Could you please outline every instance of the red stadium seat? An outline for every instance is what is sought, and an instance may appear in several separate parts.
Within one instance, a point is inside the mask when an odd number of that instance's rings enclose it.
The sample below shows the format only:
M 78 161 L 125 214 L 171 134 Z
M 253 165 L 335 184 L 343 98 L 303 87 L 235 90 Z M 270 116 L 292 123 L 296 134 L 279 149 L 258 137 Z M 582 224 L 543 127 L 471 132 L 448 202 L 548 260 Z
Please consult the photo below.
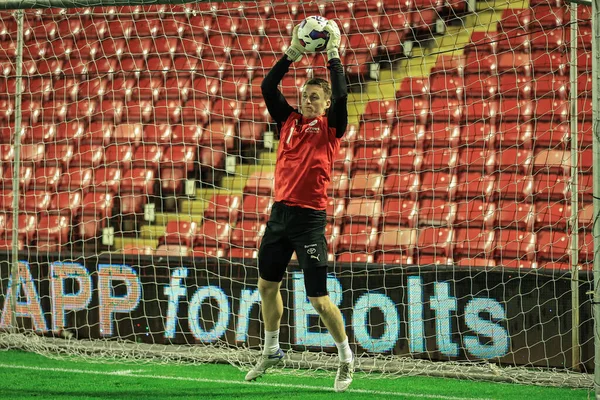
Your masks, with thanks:
M 387 198 L 384 203 L 383 214 L 384 218 L 383 223 L 383 227 L 398 226 L 396 225 L 412 227 L 416 226 L 418 215 L 418 205 L 416 201 L 410 199 L 396 198 Z
M 258 249 L 259 243 L 265 229 L 266 225 L 260 222 L 251 220 L 244 220 L 238 222 L 236 226 L 232 231 L 230 237 L 231 248 L 232 250 L 237 247 L 252 249 Z
M 515 201 L 521 201 L 529 199 L 534 192 L 535 183 L 533 177 L 529 175 L 523 175 L 516 173 L 500 173 L 497 177 L 497 184 L 495 190 L 495 197 Z
M 517 202 L 510 200 L 499 201 L 496 213 L 496 227 L 501 228 L 507 228 L 525 230 L 531 231 L 534 225 L 535 213 L 535 209 L 533 205 L 525 202 Z
M 33 178 L 33 167 L 28 165 L 21 165 L 19 171 L 19 185 L 21 189 L 26 190 L 31 186 L 31 182 Z M 13 183 L 14 167 L 8 166 L 4 167 L 3 171 L 0 168 L 0 172 L 3 172 L 1 176 L 0 177 L 0 181 L 3 188 L 13 188 Z
M 358 172 L 351 178 L 350 196 L 356 197 L 369 198 L 376 196 L 380 196 L 383 192 L 384 175 L 378 174 Z
M 441 199 L 423 199 L 420 203 L 418 211 L 418 220 L 419 226 L 452 226 L 456 218 L 457 208 L 457 204 L 453 202 L 449 202 Z
M 262 195 L 258 195 L 246 193 L 243 198 L 242 209 L 242 213 L 240 217 L 239 217 L 241 221 L 246 220 L 253 220 L 266 221 L 267 218 L 273 204 L 273 198 L 269 196 Z
M 52 193 L 48 191 L 44 190 L 27 190 L 23 195 L 22 204 L 23 202 L 23 210 L 36 212 L 47 211 L 50 207 L 51 203 Z
M 231 225 L 227 222 L 219 221 L 203 220 L 202 226 L 198 228 L 194 241 L 196 246 L 228 248 L 229 244 L 229 238 L 231 229 Z
M 119 192 L 121 183 L 122 183 L 123 172 L 120 168 L 110 167 L 100 167 L 94 171 L 94 187 L 101 190 L 111 192 L 115 194 Z
M 453 256 L 460 258 L 487 258 L 495 248 L 495 232 L 492 230 L 484 230 L 472 227 L 468 227 L 466 228 L 456 229 L 454 235 L 454 243 Z
M 101 144 L 84 144 L 80 145 L 76 154 L 75 153 L 70 166 L 77 166 L 90 167 L 95 168 L 104 163 L 104 146 Z
M 418 173 L 404 172 L 399 173 L 394 173 L 387 175 L 384 184 L 384 196 L 409 197 L 415 200 L 420 188 L 420 176 Z
M 348 193 L 350 182 L 350 178 L 346 172 L 338 172 L 334 171 L 328 190 L 328 195 L 338 197 L 344 198 Z
M 424 197 L 429 197 L 449 199 L 454 198 L 457 185 L 457 175 L 449 173 L 436 171 L 434 172 L 425 172 L 421 174 L 421 185 L 419 193 Z
M 36 246 L 39 251 L 58 251 L 61 246 L 65 245 L 68 241 L 71 228 L 71 223 L 70 218 L 64 215 L 43 215 L 39 221 L 38 228 L 36 234 Z
M 93 182 L 93 170 L 90 168 L 83 168 L 78 167 L 65 170 L 63 175 L 59 184 L 59 189 L 68 191 L 75 190 L 86 192 L 89 190 Z
M 34 173 L 32 186 L 36 189 L 43 190 L 47 190 L 52 192 L 56 191 L 60 182 L 62 175 L 62 170 L 60 167 L 52 166 L 46 167 L 36 167 Z
M 18 239 L 22 240 L 26 244 L 31 242 L 35 236 L 37 231 L 38 223 L 37 215 L 33 214 L 19 214 L 17 218 L 18 218 L 17 227 L 18 225 L 17 231 L 16 231 Z M 13 221 L 14 215 L 10 215 L 7 220 L 6 227 L 11 227 L 11 229 L 7 229 L 4 233 L 4 237 L 8 239 L 12 237 L 13 229 L 12 231 Z
M 134 146 L 127 144 L 111 144 L 105 148 L 105 165 L 111 167 L 120 167 L 129 168 L 131 164 L 133 156 Z
M 140 167 L 152 169 L 157 169 L 163 157 L 163 147 L 155 144 L 149 144 L 144 143 L 135 149 L 132 159 L 132 167 Z
M 130 193 L 140 193 L 146 195 L 150 195 L 154 194 L 154 187 L 156 170 L 148 168 L 134 167 L 124 172 L 119 189 L 123 195 Z
M 176 244 L 160 244 L 154 252 L 154 256 L 171 257 L 185 257 L 189 256 L 191 252 L 189 246 L 183 246 Z
M 228 150 L 234 148 L 235 130 L 235 124 L 232 122 L 210 122 L 204 129 L 200 144 L 204 146 L 211 147 L 215 146 L 224 147 Z
M 535 202 L 535 229 L 541 229 L 566 230 L 571 216 L 571 206 L 562 202 Z M 587 220 L 582 222 L 580 218 L 580 222 L 585 226 L 590 223 Z
M 434 146 L 440 144 L 433 141 L 433 135 L 426 131 L 426 126 L 421 124 L 407 123 L 399 123 L 394 125 L 390 133 L 389 142 L 396 144 L 396 143 L 401 147 L 406 148 L 410 148 L 412 147 L 422 151 L 426 139 Z M 391 152 L 393 156 L 395 146 L 393 146 Z M 434 130 L 435 123 L 430 130 Z
M 204 213 L 204 220 L 223 221 L 233 224 L 237 221 L 238 215 L 242 205 L 242 199 L 240 195 L 216 194 L 212 196 Z
M 457 164 L 458 171 L 463 172 L 475 172 L 489 174 L 495 173 L 496 167 L 496 155 L 495 151 L 487 149 L 469 148 L 464 148 L 459 150 L 459 154 Z
M 407 228 L 388 227 L 380 233 L 378 240 L 377 247 L 378 251 L 381 251 L 387 253 L 401 254 L 407 256 L 412 256 L 417 243 L 418 231 L 417 229 Z
M 542 231 L 537 234 L 538 258 L 557 262 L 568 262 L 569 258 L 569 234 L 557 231 Z
M 169 244 L 186 245 L 184 246 L 192 247 L 193 242 L 198 229 L 197 223 L 193 221 L 169 221 L 166 226 L 164 236 L 159 239 L 159 243 L 165 244 Z
M 390 153 L 387 158 L 387 162 L 385 170 L 389 173 L 397 171 L 419 171 L 423 160 L 422 152 L 414 148 L 408 147 L 401 147 L 391 146 Z
M 465 145 L 471 147 L 481 147 L 494 148 L 498 135 L 494 124 L 483 122 L 475 122 L 463 125 L 461 129 L 457 127 L 458 133 L 458 141 L 461 145 Z M 449 143 L 453 143 L 451 139 Z
M 367 224 L 374 227 L 377 227 L 382 216 L 382 208 L 380 200 L 368 199 L 351 199 L 347 206 L 345 217 L 346 222 L 352 224 Z
M 424 172 L 433 171 L 444 171 L 449 172 L 456 167 L 458 159 L 458 152 L 456 149 L 446 148 L 429 148 L 423 152 L 423 159 L 420 170 Z
M 546 174 L 540 173 L 535 175 L 534 180 L 533 193 L 536 199 L 541 201 L 556 200 L 566 200 L 567 198 L 570 185 L 569 182 L 569 177 L 557 174 Z
M 485 202 L 483 199 L 474 199 L 456 202 L 456 210 L 454 222 L 454 226 L 457 228 L 468 228 L 468 227 L 489 229 L 493 228 L 496 216 L 496 204 L 494 203 Z
M 423 255 L 430 255 L 438 257 L 443 256 L 446 258 L 452 258 L 452 247 L 454 231 L 448 228 L 441 228 L 437 227 L 435 228 L 426 228 L 420 229 L 417 242 L 417 248 L 416 248 L 420 262 Z
M 258 171 L 251 174 L 247 180 L 244 189 L 244 193 L 261 195 L 270 196 L 272 192 L 273 188 L 274 178 L 274 173 L 270 171 Z
M 358 223 L 346 223 L 344 226 L 337 249 L 338 254 L 345 251 L 358 252 L 371 252 L 374 250 L 377 243 L 377 228 L 370 225 Z
M 328 198 L 327 208 L 326 209 L 327 221 L 335 224 L 339 224 L 345 213 L 345 199 L 341 198 Z

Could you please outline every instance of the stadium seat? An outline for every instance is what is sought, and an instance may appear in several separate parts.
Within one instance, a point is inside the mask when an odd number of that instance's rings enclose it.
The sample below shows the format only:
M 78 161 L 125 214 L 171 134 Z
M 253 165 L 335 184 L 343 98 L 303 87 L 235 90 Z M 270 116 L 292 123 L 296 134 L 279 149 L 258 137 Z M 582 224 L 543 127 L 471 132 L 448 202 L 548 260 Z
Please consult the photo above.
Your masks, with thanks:
M 198 258 L 222 258 L 226 257 L 227 251 L 221 248 L 210 246 L 195 246 L 191 251 L 190 256 Z
M 412 257 L 415 248 L 417 244 L 418 229 L 406 228 L 388 227 L 380 233 L 377 244 L 377 248 L 378 252 L 382 252 L 385 254 L 394 254 Z
M 454 243 L 453 254 L 454 258 L 488 258 L 491 254 L 495 247 L 495 232 L 492 230 L 483 230 L 479 228 L 469 227 L 456 229 L 454 232 Z
M 70 165 L 74 167 L 80 166 L 85 167 L 90 167 L 95 168 L 104 163 L 104 146 L 101 144 L 81 144 L 79 147 L 77 152 L 75 153 Z
M 37 232 L 38 224 L 37 214 L 27 213 L 20 213 L 17 217 L 17 228 L 16 232 L 18 239 L 23 241 L 25 244 L 29 244 L 34 238 Z M 8 227 L 13 227 L 14 214 L 7 216 L 6 228 L 7 228 L 4 233 L 4 237 L 8 239 L 12 238 L 13 229 L 8 229 Z
M 126 169 L 130 167 L 132 162 L 134 147 L 130 144 L 111 144 L 105 148 L 105 166 L 116 168 L 117 167 L 122 167 Z
M 386 123 L 375 121 L 365 121 L 361 123 L 357 132 L 355 145 L 359 146 L 376 147 L 387 146 L 390 139 L 390 125 Z
M 70 218 L 64 215 L 44 215 L 40 218 L 36 234 L 36 246 L 39 252 L 52 251 L 59 251 L 61 246 L 67 244 L 71 228 L 71 223 Z
M 591 229 L 592 225 L 594 221 L 594 210 L 593 204 L 583 204 L 578 212 L 578 216 L 579 228 L 587 230 Z M 570 216 L 570 209 L 567 214 L 566 210 L 564 214 Z M 553 213 L 553 217 L 557 214 Z
M 235 124 L 232 122 L 226 122 L 217 121 L 213 122 L 210 122 L 204 129 L 200 143 L 201 145 L 211 147 L 215 146 L 224 147 L 228 150 L 233 149 L 235 136 Z
M 258 250 L 251 248 L 239 248 L 231 247 L 228 254 L 229 258 L 234 259 L 254 259 L 258 258 Z
M 497 122 L 499 111 L 499 104 L 497 100 L 480 99 L 474 98 L 473 101 L 468 102 L 464 110 L 466 121 L 471 122 L 478 122 L 485 121 L 494 124 Z
M 211 113 L 211 101 L 207 98 L 195 98 L 191 97 L 183 106 L 181 112 L 181 119 L 184 126 L 191 125 L 195 125 L 199 126 L 207 123 L 210 117 Z
M 402 171 L 419 171 L 423 161 L 422 151 L 412 147 L 398 147 L 391 145 L 390 152 L 386 160 L 385 170 L 388 174 L 393 172 Z
M 411 227 L 415 227 L 417 223 L 419 209 L 418 204 L 415 200 L 400 198 L 387 198 L 384 203 L 383 214 L 383 227 L 400 226 Z
M 415 77 L 407 77 L 402 80 L 400 87 L 396 92 L 396 98 L 411 97 L 416 97 L 427 96 L 431 94 L 429 78 Z
M 251 220 L 266 221 L 270 212 L 273 202 L 273 198 L 267 195 L 259 195 L 248 193 L 246 193 L 243 198 L 242 207 L 242 212 L 239 218 L 241 221 L 246 220 Z
M 517 173 L 499 173 L 496 178 L 496 185 L 494 195 L 495 198 L 504 199 L 515 201 L 522 201 L 530 199 L 530 196 L 534 194 L 535 190 L 535 182 L 533 177 L 529 175 L 524 175 Z
M 34 189 L 45 190 L 52 192 L 56 191 L 60 182 L 62 175 L 62 168 L 55 166 L 41 167 L 39 166 L 35 168 L 34 173 L 32 186 Z
M 420 187 L 420 177 L 419 173 L 405 172 L 400 173 L 396 173 L 388 174 L 384 182 L 384 196 L 405 197 L 409 197 L 416 200 Z
M 230 239 L 231 250 L 237 248 L 258 249 L 259 243 L 266 227 L 265 224 L 257 221 L 249 220 L 240 220 L 231 232 Z
M 420 196 L 437 198 L 450 199 L 454 198 L 458 183 L 456 174 L 444 172 L 435 171 L 433 172 L 425 172 L 421 173 L 421 186 L 419 192 Z
M 21 165 L 19 171 L 19 185 L 21 189 L 26 190 L 30 188 L 33 177 L 33 167 L 29 165 Z M 13 188 L 14 166 L 4 166 L 3 171 L 0 168 L 0 172 L 3 172 L 1 176 L 0 175 L 1 188 Z
M 532 164 L 534 173 L 558 173 L 569 174 L 571 163 L 571 156 L 570 151 L 562 150 L 540 150 L 534 155 Z M 584 159 L 585 152 L 582 152 L 579 159 L 580 161 Z
M 501 148 L 510 148 L 518 146 L 528 150 L 532 148 L 533 142 L 532 143 L 533 135 L 533 124 L 529 122 L 524 123 L 516 122 L 500 122 L 498 130 L 498 143 Z
M 94 172 L 94 187 L 103 191 L 107 191 L 115 194 L 119 192 L 122 181 L 123 175 L 123 170 L 119 168 L 113 167 L 99 167 Z
M 380 196 L 383 192 L 384 176 L 380 174 L 357 172 L 351 179 L 350 196 L 354 197 L 369 198 Z
M 11 189 L 2 189 L 4 190 L 0 190 L 0 209 L 5 211 L 9 211 L 13 210 L 13 202 L 15 194 L 13 190 Z M 20 198 L 16 201 L 18 201 L 19 208 L 21 207 L 22 199 Z
M 395 120 L 397 116 L 397 106 L 396 101 L 392 100 L 378 100 L 374 101 L 371 101 L 367 103 L 365 110 L 361 116 L 362 120 L 367 122 L 372 121 L 385 121 L 389 124 L 392 124 Z
M 190 255 L 190 249 L 188 246 L 184 246 L 177 244 L 162 244 L 158 246 L 154 252 L 154 256 L 169 257 L 186 257 Z
M 229 245 L 229 239 L 231 230 L 231 226 L 228 222 L 222 221 L 213 221 L 204 219 L 202 224 L 198 229 L 195 236 L 194 243 L 195 246 L 212 247 L 227 248 Z
M 154 189 L 156 170 L 151 168 L 133 167 L 123 173 L 120 187 L 119 189 L 122 194 L 137 194 L 150 195 L 154 194 Z
M 346 203 L 345 199 L 341 198 L 335 198 L 329 197 L 326 210 L 327 220 L 330 223 L 338 224 L 342 222 L 341 221 L 345 213 L 345 207 Z
M 370 199 L 351 199 L 348 203 L 345 216 L 346 223 L 353 224 L 366 224 L 370 226 L 377 227 L 382 216 L 382 208 L 380 200 Z
M 452 226 L 456 218 L 457 208 L 457 204 L 453 202 L 449 202 L 442 199 L 424 199 L 419 202 L 418 215 L 418 222 L 419 226 L 429 227 L 442 226 L 447 227 Z M 384 218 L 387 222 L 387 217 Z
M 332 175 L 331 182 L 328 189 L 328 195 L 340 198 L 346 197 L 348 193 L 350 184 L 350 179 L 347 173 L 343 172 L 338 172 L 334 171 Z
M 344 263 L 361 263 L 359 264 L 366 263 L 374 263 L 374 255 L 369 253 L 363 252 L 345 252 L 337 257 L 337 262 Z
M 496 153 L 497 167 L 499 172 L 504 173 L 513 172 L 518 172 L 523 174 L 527 174 L 531 172 L 532 165 L 534 161 L 533 154 L 530 150 L 521 149 L 516 147 L 511 147 L 506 149 L 500 150 Z
M 496 214 L 496 227 L 501 228 L 507 228 L 531 231 L 534 225 L 535 219 L 535 208 L 531 203 L 523 202 L 516 202 L 512 200 L 503 200 L 498 203 Z
M 202 137 L 203 130 L 201 124 L 193 125 L 195 124 L 190 125 L 186 124 L 182 125 L 178 124 L 172 127 L 172 140 L 171 145 L 198 145 Z
M 553 200 L 566 200 L 567 198 L 570 185 L 569 182 L 570 178 L 559 174 L 546 174 L 540 173 L 535 175 L 534 180 L 533 193 L 536 200 L 544 201 Z
M 159 240 L 159 244 L 167 244 L 184 245 L 190 247 L 192 247 L 198 228 L 197 223 L 193 221 L 182 221 L 169 221 L 166 226 L 164 235 Z
M 425 140 L 427 140 L 432 146 L 441 145 L 435 141 L 435 133 L 428 132 L 426 126 L 421 124 L 407 123 L 398 123 L 393 125 L 392 129 L 390 133 L 389 142 L 396 144 L 403 148 L 410 148 L 412 147 L 420 151 L 422 151 L 425 145 Z M 394 152 L 395 146 L 392 146 L 392 155 Z M 435 124 L 432 124 L 431 130 L 433 131 Z
M 259 195 L 270 196 L 273 190 L 274 177 L 274 173 L 269 171 L 258 171 L 251 174 L 247 180 L 244 189 L 244 193 L 251 194 L 255 194 Z
M 49 210 L 51 204 L 52 192 L 44 190 L 28 190 L 23 194 L 22 203 L 22 210 L 28 212 L 32 212 L 36 213 Z
M 428 99 L 414 98 L 405 98 L 403 99 L 399 99 L 394 109 L 394 116 L 397 116 L 398 120 L 405 123 L 408 122 L 412 122 L 420 124 L 427 124 L 430 112 L 430 105 Z M 388 115 L 387 122 L 393 122 Z
M 557 262 L 568 262 L 569 258 L 569 234 L 558 231 L 541 231 L 537 233 L 538 259 L 547 260 Z
M 496 152 L 490 149 L 468 148 L 460 149 L 456 167 L 459 172 L 476 172 L 488 174 L 494 173 L 496 169 Z
M 535 202 L 535 226 L 536 230 L 541 229 L 549 229 L 566 231 L 571 215 L 571 206 L 562 202 Z M 586 225 L 588 221 L 583 221 L 582 225 Z
M 474 198 L 469 200 L 461 200 L 456 203 L 456 207 L 455 218 L 453 224 L 457 228 L 469 228 L 467 227 L 490 229 L 494 226 L 496 215 L 496 203 L 487 202 L 481 199 Z
M 416 250 L 419 262 L 422 262 L 422 256 L 429 256 L 442 257 L 447 259 L 452 257 L 452 247 L 454 231 L 452 229 L 440 227 L 432 227 L 430 228 L 423 228 L 419 230 Z
M 134 167 L 147 168 L 156 170 L 158 167 L 163 157 L 163 147 L 155 144 L 148 143 L 144 143 L 137 147 L 133 153 L 132 160 L 132 166 Z
M 93 172 L 92 168 L 74 167 L 76 168 L 65 169 L 60 181 L 59 185 L 59 189 L 68 191 L 77 190 L 81 191 L 85 193 L 90 189 L 93 182 Z
M 378 233 L 376 227 L 374 226 L 361 223 L 346 223 L 343 228 L 337 248 L 337 252 L 338 254 L 345 251 L 356 252 L 373 252 L 376 246 Z
M 458 152 L 456 149 L 448 148 L 429 148 L 422 152 L 423 160 L 420 169 L 423 172 L 438 172 L 440 171 L 449 172 L 455 169 L 458 161 Z
M 30 140 L 34 143 L 48 143 L 53 142 L 56 134 L 56 125 L 47 123 L 42 123 L 31 127 L 30 134 Z M 5 140 L 3 134 L 3 142 L 9 143 L 13 141 L 12 140 L 13 129 L 9 130 L 11 134 L 9 142 Z
M 461 145 L 472 147 L 495 148 L 499 133 L 497 130 L 495 125 L 485 122 L 475 122 L 471 123 L 467 123 L 460 128 L 458 126 L 454 126 L 454 131 L 459 131 L 452 134 L 448 142 L 451 146 L 456 141 Z M 453 125 L 448 128 L 452 129 Z
M 233 224 L 237 221 L 239 211 L 242 207 L 242 199 L 240 195 L 215 194 L 210 199 L 204 213 L 204 220 L 223 221 Z
M 467 98 L 480 99 L 483 101 L 488 101 L 498 94 L 500 90 L 499 85 L 500 82 L 497 75 L 491 75 L 491 74 L 482 72 L 480 75 L 480 73 L 470 74 L 465 76 L 465 94 Z M 468 119 L 477 121 L 477 117 L 472 117 Z M 475 108 L 466 110 L 474 111 L 478 109 Z
M 432 99 L 430 106 L 432 121 L 443 121 L 457 124 L 462 123 L 464 114 L 464 107 L 459 99 L 446 99 L 437 97 Z

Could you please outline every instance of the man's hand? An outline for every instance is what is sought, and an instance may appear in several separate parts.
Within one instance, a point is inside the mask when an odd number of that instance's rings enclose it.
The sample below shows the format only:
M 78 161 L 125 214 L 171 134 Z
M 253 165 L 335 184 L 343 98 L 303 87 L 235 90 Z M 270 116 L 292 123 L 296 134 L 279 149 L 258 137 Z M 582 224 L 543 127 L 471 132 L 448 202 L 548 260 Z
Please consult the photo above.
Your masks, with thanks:
M 326 31 L 329 33 L 329 40 L 326 48 L 328 60 L 335 58 L 340 58 L 339 53 L 339 49 L 341 41 L 341 34 L 337 23 L 332 20 L 328 20 L 328 21 L 324 29 Z
M 285 52 L 286 55 L 290 61 L 295 62 L 299 61 L 302 57 L 305 51 L 304 47 L 300 43 L 297 33 L 300 25 L 298 23 L 293 29 L 292 37 L 290 46 L 288 48 Z

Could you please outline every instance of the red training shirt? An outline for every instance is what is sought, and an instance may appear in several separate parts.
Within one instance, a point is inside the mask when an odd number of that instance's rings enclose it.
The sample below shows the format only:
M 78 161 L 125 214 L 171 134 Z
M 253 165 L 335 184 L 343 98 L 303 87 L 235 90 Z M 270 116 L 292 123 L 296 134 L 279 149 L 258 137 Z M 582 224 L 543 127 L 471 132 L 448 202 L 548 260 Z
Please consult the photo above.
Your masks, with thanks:
M 331 179 L 334 157 L 340 147 L 340 139 L 336 137 L 336 129 L 329 126 L 327 116 L 322 116 L 311 119 L 306 119 L 300 114 L 294 111 L 289 116 L 280 129 L 280 138 L 275 171 L 275 200 L 293 206 L 297 206 L 319 210 L 326 210 L 328 198 L 327 192 Z

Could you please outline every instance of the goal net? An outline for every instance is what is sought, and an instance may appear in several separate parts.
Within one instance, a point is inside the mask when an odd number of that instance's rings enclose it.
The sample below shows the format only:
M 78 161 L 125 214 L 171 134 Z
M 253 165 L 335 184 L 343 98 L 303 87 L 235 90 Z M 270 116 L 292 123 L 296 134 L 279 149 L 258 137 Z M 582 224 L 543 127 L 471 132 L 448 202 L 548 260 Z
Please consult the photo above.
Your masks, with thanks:
M 591 92 L 591 10 L 577 5 L 576 19 L 563 1 L 362 0 L 358 1 L 254 1 L 114 6 L 87 3 L 82 7 L 0 11 L 0 177 L 0 347 L 23 348 L 54 356 L 78 354 L 102 361 L 124 358 L 140 361 L 197 362 L 224 361 L 247 369 L 263 344 L 256 254 L 273 202 L 273 177 L 278 146 L 277 130 L 268 114 L 260 90 L 261 81 L 289 44 L 293 26 L 307 16 L 319 14 L 337 22 L 343 33 L 340 51 L 349 86 L 349 125 L 334 162 L 328 202 L 329 293 L 342 312 L 359 370 L 372 377 L 419 374 L 591 388 L 593 365 L 593 325 L 591 300 L 593 247 Z M 337 366 L 336 347 L 306 297 L 302 276 L 294 256 L 283 284 L 282 346 L 289 353 L 282 373 L 303 373 Z M 294 64 L 279 86 L 290 104 L 298 105 L 301 84 L 310 77 L 329 77 L 324 54 L 311 54 Z M 22 43 L 19 39 L 19 13 L 23 12 Z

